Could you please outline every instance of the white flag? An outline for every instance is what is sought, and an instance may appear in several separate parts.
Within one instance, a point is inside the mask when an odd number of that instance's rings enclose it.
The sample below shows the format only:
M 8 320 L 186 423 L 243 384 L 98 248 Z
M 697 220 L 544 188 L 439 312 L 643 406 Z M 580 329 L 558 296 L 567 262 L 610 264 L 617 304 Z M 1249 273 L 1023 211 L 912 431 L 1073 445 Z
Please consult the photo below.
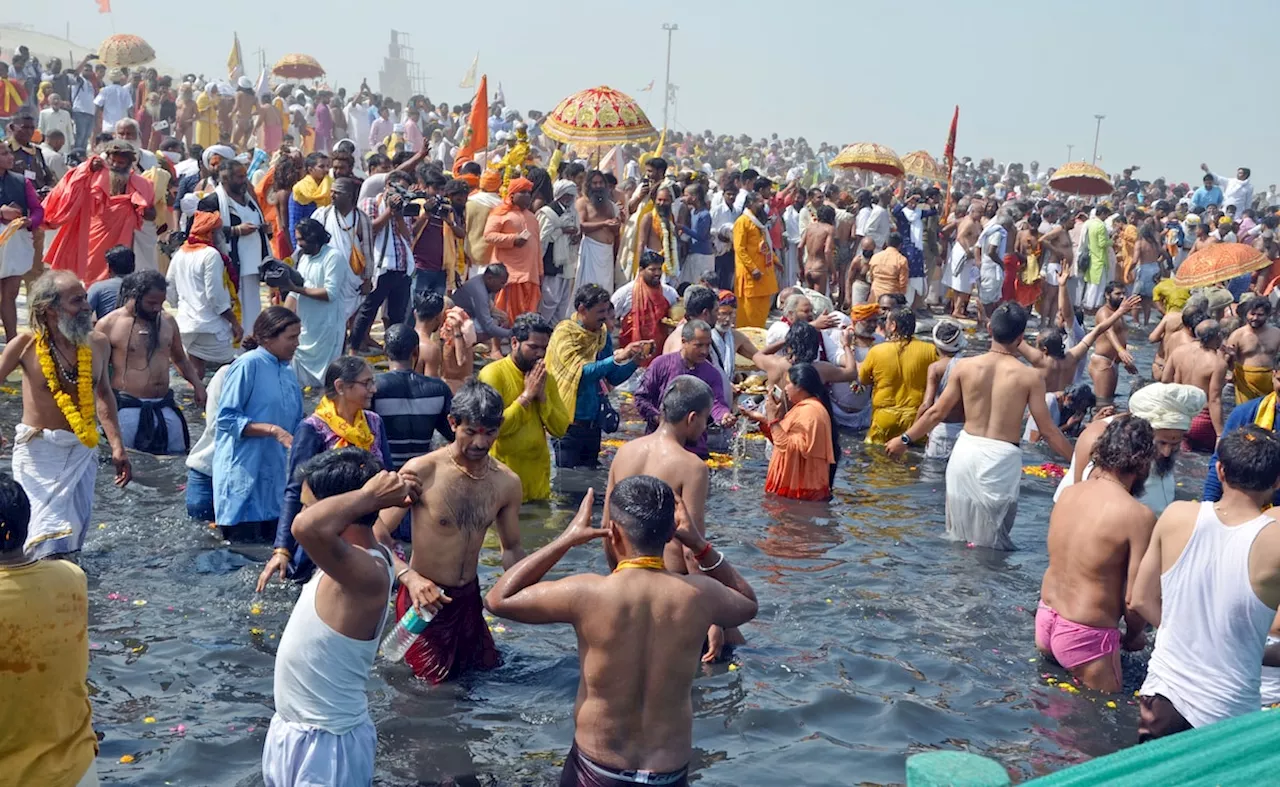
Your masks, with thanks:
M 499 81 L 497 90 L 494 99 L 495 103 L 500 103 L 505 105 L 505 95 L 502 87 L 502 83 Z
M 478 66 L 478 52 L 459 85 L 460 88 L 473 89 L 476 87 L 476 81 Z
M 259 101 L 263 95 L 268 95 L 271 93 L 268 76 L 268 70 L 262 69 L 255 85 L 255 96 Z

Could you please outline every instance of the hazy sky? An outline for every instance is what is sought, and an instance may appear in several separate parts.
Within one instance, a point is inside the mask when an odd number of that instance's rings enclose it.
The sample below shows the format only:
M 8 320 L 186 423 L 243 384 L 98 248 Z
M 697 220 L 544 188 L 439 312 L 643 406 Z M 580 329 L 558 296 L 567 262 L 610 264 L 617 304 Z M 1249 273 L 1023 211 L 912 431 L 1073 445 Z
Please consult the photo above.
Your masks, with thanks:
M 1274 97 L 1274 60 L 1266 56 L 1280 29 L 1280 0 L 1237 0 L 1219 10 L 1199 0 L 1076 0 L 1071 3 L 994 0 L 967 4 L 945 0 L 894 3 L 736 0 L 691 3 L 660 0 L 406 2 L 402 0 L 292 3 L 234 0 L 177 6 L 166 0 L 113 0 L 113 15 L 98 15 L 94 0 L 46 0 L 22 5 L 22 18 L 0 11 L 0 21 L 27 23 L 42 32 L 62 35 L 70 17 L 72 40 L 90 46 L 114 32 L 134 32 L 151 42 L 161 60 L 181 69 L 222 75 L 233 32 L 238 31 L 246 61 L 257 62 L 253 51 L 265 47 L 269 64 L 287 52 L 307 52 L 324 63 L 333 83 L 354 88 L 365 75 L 375 87 L 392 28 L 409 33 L 432 100 L 461 103 L 470 97 L 457 86 L 476 52 L 493 89 L 501 81 L 509 104 L 521 110 L 551 108 L 565 95 L 603 83 L 634 95 L 660 127 L 666 44 L 662 22 L 676 23 L 671 80 L 680 87 L 672 127 L 735 134 L 805 136 L 811 143 L 877 141 L 903 153 L 923 148 L 940 157 L 954 105 L 960 104 L 957 154 L 1050 166 L 1063 163 L 1071 143 L 1075 160 L 1092 156 L 1096 114 L 1103 114 L 1099 162 L 1110 172 L 1138 163 L 1143 176 L 1195 181 L 1201 160 L 1226 174 L 1250 165 L 1259 188 L 1280 180 L 1280 147 L 1275 143 L 1280 110 Z M 653 93 L 636 92 L 654 79 Z

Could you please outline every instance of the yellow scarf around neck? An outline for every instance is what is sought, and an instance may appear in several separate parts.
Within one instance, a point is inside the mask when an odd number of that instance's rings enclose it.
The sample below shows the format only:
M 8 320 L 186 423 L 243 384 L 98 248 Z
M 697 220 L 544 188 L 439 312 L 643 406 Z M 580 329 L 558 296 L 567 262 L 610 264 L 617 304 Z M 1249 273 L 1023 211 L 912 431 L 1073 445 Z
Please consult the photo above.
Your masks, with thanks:
M 1263 397 L 1253 423 L 1260 428 L 1270 431 L 1274 431 L 1275 414 L 1276 406 L 1277 394 L 1273 392 Z
M 320 400 L 315 411 L 314 415 L 326 424 L 338 437 L 335 448 L 343 448 L 349 446 L 354 446 L 366 450 L 372 450 L 374 436 L 369 427 L 363 410 L 358 411 L 354 423 L 348 423 L 338 413 L 335 405 L 329 397 L 325 396 Z
M 333 182 L 332 177 L 327 175 L 318 184 L 312 176 L 308 175 L 298 181 L 294 186 L 292 192 L 293 199 L 299 204 L 304 205 L 314 204 L 318 207 L 324 207 L 330 205 L 332 200 L 332 188 Z

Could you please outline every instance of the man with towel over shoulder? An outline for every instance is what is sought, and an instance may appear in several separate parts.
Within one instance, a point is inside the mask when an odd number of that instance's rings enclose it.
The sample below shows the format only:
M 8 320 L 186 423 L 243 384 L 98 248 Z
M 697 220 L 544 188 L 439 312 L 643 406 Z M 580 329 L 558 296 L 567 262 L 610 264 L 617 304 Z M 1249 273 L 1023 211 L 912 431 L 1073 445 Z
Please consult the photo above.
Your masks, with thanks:
M 1037 429 L 1052 449 L 1066 460 L 1072 456 L 1072 446 L 1062 434 L 1045 406 L 1045 383 L 1038 371 L 1019 362 L 1016 349 L 1023 336 L 1027 320 L 1026 309 L 1015 301 L 1000 304 L 990 315 L 991 347 L 985 354 L 957 361 L 943 392 L 903 435 L 887 442 L 886 451 L 897 458 L 910 446 L 922 439 L 959 404 L 963 403 L 966 423 L 954 446 L 946 473 L 946 537 L 981 547 L 1004 550 L 1015 548 L 1009 536 L 1016 514 L 1022 470 L 1022 455 L 1019 443 L 1022 431 L 1022 415 L 1028 407 Z

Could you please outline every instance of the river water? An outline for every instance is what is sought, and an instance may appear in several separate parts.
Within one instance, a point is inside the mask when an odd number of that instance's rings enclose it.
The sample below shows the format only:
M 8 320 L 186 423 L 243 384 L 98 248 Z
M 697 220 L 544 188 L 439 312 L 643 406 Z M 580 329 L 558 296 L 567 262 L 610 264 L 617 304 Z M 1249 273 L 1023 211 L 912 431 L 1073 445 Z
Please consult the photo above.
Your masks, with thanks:
M 1019 781 L 1128 746 L 1135 740 L 1137 714 L 1132 699 L 1145 659 L 1126 656 L 1127 691 L 1117 699 L 1062 691 L 1046 682 L 1063 676 L 1036 657 L 1032 618 L 1046 561 L 1044 543 L 1054 481 L 1024 475 L 1012 554 L 975 549 L 943 540 L 943 468 L 916 457 L 896 465 L 846 434 L 835 496 L 830 505 L 784 502 L 763 497 L 764 444 L 749 440 L 738 467 L 714 470 L 707 515 L 709 534 L 756 588 L 761 608 L 732 664 L 703 668 L 694 685 L 694 775 L 699 785 L 902 783 L 906 756 L 931 749 L 967 750 L 997 758 Z M 90 589 L 91 691 L 96 729 L 103 735 L 98 767 L 105 783 L 144 785 L 260 785 L 260 751 L 271 715 L 273 654 L 298 591 L 275 582 L 259 597 L 252 589 L 267 548 L 229 549 L 213 532 L 185 517 L 183 459 L 134 456 L 135 481 L 123 492 L 112 487 L 107 466 L 99 473 L 94 518 L 82 558 Z M 572 711 L 578 675 L 575 637 L 565 625 L 536 627 L 496 621 L 493 629 L 506 663 L 495 671 L 433 689 L 415 680 L 406 667 L 377 665 L 369 684 L 371 708 L 379 733 L 379 785 L 553 785 L 572 737 Z M 528 551 L 547 543 L 566 523 L 588 485 L 602 491 L 607 471 L 559 473 L 552 503 L 524 506 L 520 528 Z M 574 549 L 554 572 L 605 571 L 604 556 L 596 544 Z M 1204 473 L 1204 457 L 1184 457 L 1179 464 L 1181 492 L 1194 497 Z M 496 548 L 483 553 L 480 581 L 487 589 L 500 569 Z M 2 388 L 0 415 L 9 424 L 19 416 L 20 397 Z M 1138 343 L 1140 367 L 1149 371 L 1151 349 Z M 1028 449 L 1028 466 L 1050 457 Z M 198 412 L 192 422 L 193 439 L 204 425 Z

